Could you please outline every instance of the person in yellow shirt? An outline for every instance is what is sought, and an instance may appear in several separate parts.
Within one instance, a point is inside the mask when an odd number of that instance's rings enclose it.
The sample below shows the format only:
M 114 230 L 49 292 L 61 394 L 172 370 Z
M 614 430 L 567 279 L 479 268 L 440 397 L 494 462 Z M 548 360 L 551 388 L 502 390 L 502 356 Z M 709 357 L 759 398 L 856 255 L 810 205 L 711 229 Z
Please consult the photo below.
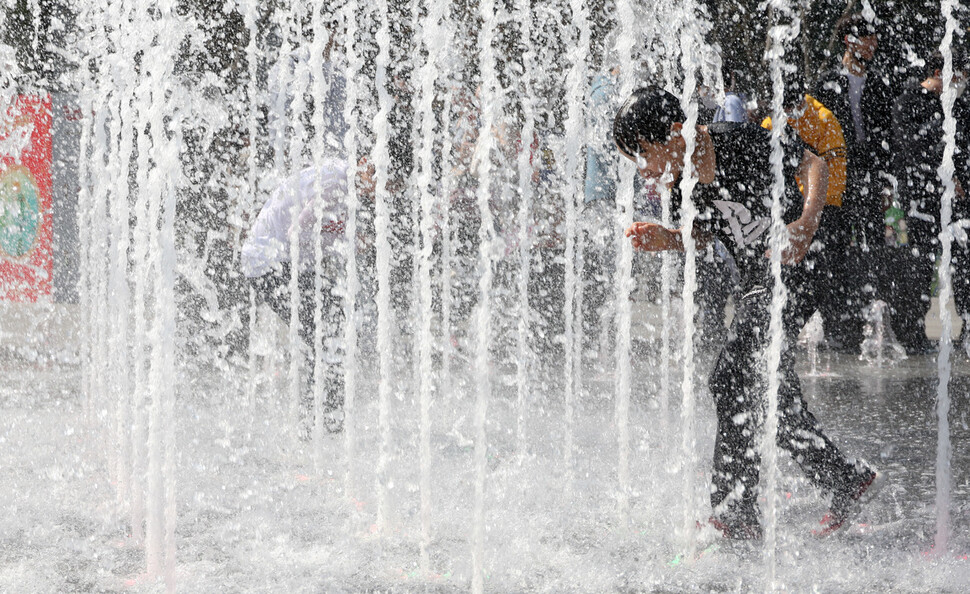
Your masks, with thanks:
M 799 73 L 786 76 L 785 93 L 785 110 L 788 117 L 787 124 L 827 165 L 829 183 L 820 225 L 814 239 L 817 249 L 812 250 L 802 266 L 802 274 L 806 276 L 803 294 L 795 297 L 801 304 L 799 310 L 805 323 L 817 308 L 822 317 L 829 346 L 844 351 L 857 352 L 861 343 L 864 323 L 861 313 L 862 291 L 850 273 L 857 264 L 847 253 L 852 240 L 851 225 L 842 208 L 842 201 L 846 186 L 846 144 L 842 128 L 834 114 L 815 98 L 805 92 L 804 80 Z M 772 129 L 772 122 L 770 116 L 762 121 L 762 127 Z
M 829 182 L 826 200 L 828 206 L 841 207 L 846 185 L 846 145 L 841 125 L 832 112 L 810 95 L 804 94 L 801 102 L 788 111 L 788 124 L 808 146 L 825 161 L 828 167 Z M 766 117 L 762 123 L 762 127 L 772 130 L 772 117 Z

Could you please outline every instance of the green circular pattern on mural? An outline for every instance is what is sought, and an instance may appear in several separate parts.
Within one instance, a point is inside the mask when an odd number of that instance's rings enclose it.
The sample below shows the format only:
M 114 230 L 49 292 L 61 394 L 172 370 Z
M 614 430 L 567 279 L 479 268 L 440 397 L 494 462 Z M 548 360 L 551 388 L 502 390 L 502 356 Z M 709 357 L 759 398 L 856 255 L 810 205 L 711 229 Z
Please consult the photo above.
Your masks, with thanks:
M 0 250 L 13 257 L 21 257 L 30 251 L 37 237 L 41 219 L 38 187 L 29 171 L 22 167 L 13 167 L 0 175 Z

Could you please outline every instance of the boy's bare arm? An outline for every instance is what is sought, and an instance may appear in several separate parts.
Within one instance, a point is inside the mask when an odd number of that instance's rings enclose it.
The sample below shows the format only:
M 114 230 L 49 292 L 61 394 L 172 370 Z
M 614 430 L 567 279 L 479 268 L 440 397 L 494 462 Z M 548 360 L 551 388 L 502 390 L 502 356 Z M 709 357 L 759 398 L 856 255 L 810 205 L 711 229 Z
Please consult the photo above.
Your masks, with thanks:
M 632 245 L 635 249 L 654 252 L 659 251 L 685 251 L 682 234 L 682 229 L 668 229 L 661 224 L 649 222 L 635 222 L 625 231 L 625 236 L 631 238 Z M 710 234 L 702 232 L 695 226 L 691 235 L 695 241 L 697 249 L 704 249 L 710 242 Z
M 828 168 L 825 161 L 810 151 L 805 149 L 799 171 L 799 178 L 804 180 L 804 201 L 801 217 L 787 226 L 790 242 L 787 248 L 782 252 L 782 262 L 786 264 L 794 264 L 800 262 L 806 254 L 819 225 L 823 208 L 826 203 L 826 196 L 828 185 Z

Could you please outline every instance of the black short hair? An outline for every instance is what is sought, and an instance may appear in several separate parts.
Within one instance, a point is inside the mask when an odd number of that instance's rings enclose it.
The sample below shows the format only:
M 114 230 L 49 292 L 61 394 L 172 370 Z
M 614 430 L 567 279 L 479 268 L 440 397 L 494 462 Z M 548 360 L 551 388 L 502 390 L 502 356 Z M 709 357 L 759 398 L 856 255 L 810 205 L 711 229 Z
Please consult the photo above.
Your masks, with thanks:
M 875 24 L 867 19 L 862 13 L 851 13 L 839 19 L 835 27 L 836 32 L 840 40 L 844 40 L 847 35 L 852 35 L 858 38 L 866 37 L 878 34 Z
M 942 71 L 944 67 L 944 56 L 940 50 L 936 50 L 926 61 L 924 69 L 924 76 L 928 78 L 934 76 L 937 70 Z M 952 48 L 951 52 L 952 62 L 954 72 L 961 72 L 967 75 L 967 65 L 965 55 L 956 48 Z
M 678 100 L 675 96 L 659 88 L 653 87 L 643 87 L 638 89 L 625 101 L 616 114 L 613 124 L 613 134 L 615 142 L 621 150 L 630 155 L 640 154 L 640 140 L 650 143 L 665 143 L 670 137 L 672 124 L 685 122 L 686 118 Z

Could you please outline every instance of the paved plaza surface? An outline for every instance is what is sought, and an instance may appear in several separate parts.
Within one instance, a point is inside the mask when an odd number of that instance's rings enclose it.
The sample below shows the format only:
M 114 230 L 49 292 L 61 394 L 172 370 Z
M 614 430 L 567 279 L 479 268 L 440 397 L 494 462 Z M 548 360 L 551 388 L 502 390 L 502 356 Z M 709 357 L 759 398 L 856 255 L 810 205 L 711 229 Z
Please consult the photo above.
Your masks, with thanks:
M 316 465 L 311 446 L 292 438 L 287 421 L 285 366 L 266 361 L 253 408 L 244 399 L 248 373 L 231 365 L 182 363 L 177 381 L 178 584 L 185 592 L 253 592 L 468 591 L 470 582 L 474 487 L 474 380 L 459 368 L 449 391 L 438 392 L 432 412 L 432 540 L 429 548 L 431 576 L 419 572 L 420 510 L 417 403 L 405 385 L 392 398 L 387 517 L 383 535 L 376 529 L 376 471 L 382 437 L 377 430 L 377 389 L 366 381 L 359 398 L 354 460 L 348 467 L 343 434 L 324 438 Z M 489 408 L 485 516 L 486 591 L 499 592 L 659 592 L 763 590 L 771 577 L 763 543 L 732 544 L 705 529 L 685 528 L 706 518 L 714 418 L 709 396 L 698 388 L 694 431 L 686 454 L 680 419 L 680 377 L 675 375 L 667 420 L 661 419 L 656 362 L 648 357 L 634 366 L 634 391 L 630 413 L 630 494 L 628 515 L 619 512 L 617 425 L 609 375 L 591 376 L 577 402 L 571 427 L 552 372 L 536 382 L 518 435 L 515 383 L 497 370 Z M 851 455 L 861 456 L 888 473 L 889 483 L 848 529 L 824 541 L 811 535 L 827 504 L 784 454 L 780 462 L 774 581 L 789 591 L 963 592 L 970 581 L 970 360 L 959 349 L 953 357 L 951 428 L 952 452 L 950 536 L 946 551 L 932 551 L 936 529 L 935 492 L 937 357 L 914 357 L 880 370 L 854 357 L 822 352 L 817 375 L 800 366 L 806 399 L 833 439 Z M 144 577 L 144 548 L 130 538 L 127 509 L 107 468 L 117 453 L 112 440 L 111 403 L 96 398 L 89 413 L 80 389 L 80 367 L 69 357 L 4 357 L 0 381 L 0 495 L 6 510 L 0 522 L 0 592 L 161 591 L 163 586 Z M 570 469 L 564 463 L 567 432 L 574 444 Z

